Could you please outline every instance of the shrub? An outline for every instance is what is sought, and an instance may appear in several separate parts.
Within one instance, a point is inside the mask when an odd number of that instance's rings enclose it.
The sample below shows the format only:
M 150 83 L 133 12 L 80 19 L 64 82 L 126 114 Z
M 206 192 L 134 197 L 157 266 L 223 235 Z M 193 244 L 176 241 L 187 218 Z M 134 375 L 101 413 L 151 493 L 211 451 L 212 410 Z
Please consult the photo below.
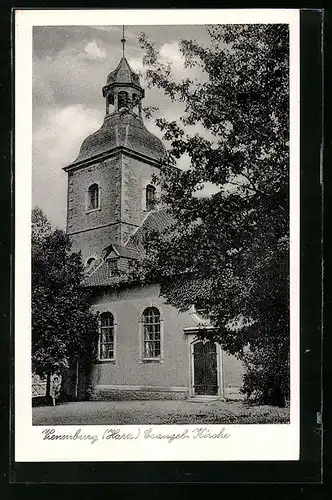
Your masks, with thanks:
M 245 354 L 243 359 L 245 368 L 242 391 L 248 400 L 261 404 L 267 404 L 285 407 L 286 402 L 289 398 L 290 389 L 289 372 L 289 358 L 285 349 L 275 345 L 270 345 Z

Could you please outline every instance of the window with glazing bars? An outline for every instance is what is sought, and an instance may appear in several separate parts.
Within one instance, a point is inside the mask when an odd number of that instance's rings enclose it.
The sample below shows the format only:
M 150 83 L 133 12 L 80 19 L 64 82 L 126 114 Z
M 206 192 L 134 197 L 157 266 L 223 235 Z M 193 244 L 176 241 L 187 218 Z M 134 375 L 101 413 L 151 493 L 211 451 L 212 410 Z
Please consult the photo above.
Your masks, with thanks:
M 161 353 L 160 326 L 160 314 L 158 309 L 154 307 L 150 307 L 145 310 L 143 314 L 143 329 L 144 343 L 143 358 L 159 358 Z
M 110 359 L 114 359 L 114 317 L 110 312 L 100 314 L 99 339 L 99 359 L 101 360 Z

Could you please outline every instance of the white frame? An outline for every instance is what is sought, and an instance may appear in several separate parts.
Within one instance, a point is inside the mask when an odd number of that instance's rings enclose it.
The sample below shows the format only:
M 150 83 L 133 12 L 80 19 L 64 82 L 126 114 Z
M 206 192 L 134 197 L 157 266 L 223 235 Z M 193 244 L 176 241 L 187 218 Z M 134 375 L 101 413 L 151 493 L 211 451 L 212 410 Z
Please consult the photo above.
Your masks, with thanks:
M 151 179 L 149 180 L 145 180 L 142 187 L 142 210 L 148 214 L 154 210 L 160 208 L 160 204 L 159 200 L 160 196 L 160 186 L 152 183 Z M 147 211 L 146 200 L 146 189 L 149 185 L 153 186 L 155 188 L 156 200 L 155 206 L 154 209 L 148 210 Z
M 94 181 L 93 182 L 89 184 L 88 188 L 86 189 L 85 196 L 85 212 L 86 214 L 94 212 L 101 210 L 101 187 L 99 183 L 100 182 Z M 89 191 L 90 187 L 94 185 L 95 183 L 98 187 L 98 205 L 97 207 L 93 209 L 89 209 Z
M 194 333 L 188 335 L 188 339 L 189 365 L 189 397 L 196 397 L 194 386 L 194 345 L 202 340 L 196 337 L 198 336 Z M 207 396 L 212 399 L 215 398 L 223 398 L 225 393 L 224 388 L 223 360 L 221 345 L 215 342 L 216 347 L 217 365 L 217 382 L 218 386 L 217 395 Z
M 111 9 L 107 10 L 61 9 L 52 10 L 18 9 L 15 13 L 15 211 L 15 421 L 15 462 L 69 462 L 140 461 L 237 461 L 295 461 L 299 460 L 300 427 L 299 414 L 300 401 L 299 282 L 299 209 L 300 205 L 299 188 L 299 68 L 300 64 L 299 49 L 299 9 L 177 9 L 175 17 L 172 9 Z M 291 249 L 290 253 L 291 339 L 291 384 L 290 423 L 269 425 L 224 425 L 225 431 L 230 434 L 230 439 L 192 439 L 174 440 L 170 446 L 167 439 L 150 440 L 144 438 L 144 426 L 120 426 L 120 432 L 136 432 L 138 440 L 112 440 L 112 447 L 109 440 L 100 440 L 92 446 L 90 440 L 66 440 L 50 441 L 42 438 L 41 426 L 32 426 L 30 389 L 31 379 L 31 337 L 28 333 L 31 329 L 30 243 L 31 169 L 31 151 L 32 109 L 31 105 L 32 67 L 32 44 L 33 26 L 58 26 L 153 25 L 202 25 L 219 24 L 286 23 L 290 26 L 290 178 Z M 104 425 L 82 425 L 82 434 L 100 436 L 108 427 Z M 74 436 L 74 426 L 65 427 L 55 427 L 55 434 L 62 435 L 66 432 Z M 174 434 L 174 426 L 157 426 L 153 431 Z M 211 434 L 215 432 L 215 425 L 206 425 Z M 179 432 L 188 427 L 179 426 Z
M 152 210 L 156 209 L 157 205 L 157 189 L 155 185 L 150 182 L 151 183 L 146 184 L 145 189 L 145 209 L 147 212 L 151 212 Z M 149 187 L 153 188 L 154 196 L 154 201 L 153 208 L 150 208 L 149 210 L 147 203 L 147 191 L 148 187 Z
M 117 341 L 117 323 L 116 318 L 113 312 L 112 312 L 108 310 L 107 311 L 103 311 L 99 314 L 98 323 L 98 350 L 97 348 L 98 353 L 97 357 L 99 363 L 111 363 L 116 361 Z M 101 344 L 100 340 L 101 334 L 101 315 L 103 314 L 107 314 L 107 313 L 111 314 L 113 317 L 113 358 L 101 358 L 100 355 L 100 348 Z
M 139 363 L 164 363 L 164 317 L 161 309 L 159 305 L 154 304 L 150 304 L 145 306 L 141 313 L 139 321 Z M 160 357 L 148 357 L 150 358 L 144 356 L 144 320 L 143 315 L 145 310 L 152 307 L 158 309 L 160 316 Z

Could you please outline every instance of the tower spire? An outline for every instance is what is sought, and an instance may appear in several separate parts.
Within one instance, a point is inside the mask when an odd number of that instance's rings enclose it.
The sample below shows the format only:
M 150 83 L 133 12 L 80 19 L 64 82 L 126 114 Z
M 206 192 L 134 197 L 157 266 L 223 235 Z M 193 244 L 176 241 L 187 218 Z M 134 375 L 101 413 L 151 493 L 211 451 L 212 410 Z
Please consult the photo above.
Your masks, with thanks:
M 126 112 L 135 114 L 141 118 L 141 101 L 144 97 L 145 93 L 140 84 L 139 75 L 132 70 L 125 56 L 125 45 L 126 41 L 125 36 L 125 27 L 123 24 L 122 29 L 122 37 L 121 41 L 123 48 L 123 53 L 117 67 L 108 75 L 106 84 L 102 90 L 103 95 L 106 99 L 106 118 L 111 114 L 121 111 L 122 114 Z M 115 106 L 111 109 L 113 110 L 110 114 L 110 106 Z
M 123 56 L 124 58 L 125 48 L 125 44 L 126 42 L 124 30 L 124 24 L 122 27 L 122 40 L 121 38 L 122 48 Z

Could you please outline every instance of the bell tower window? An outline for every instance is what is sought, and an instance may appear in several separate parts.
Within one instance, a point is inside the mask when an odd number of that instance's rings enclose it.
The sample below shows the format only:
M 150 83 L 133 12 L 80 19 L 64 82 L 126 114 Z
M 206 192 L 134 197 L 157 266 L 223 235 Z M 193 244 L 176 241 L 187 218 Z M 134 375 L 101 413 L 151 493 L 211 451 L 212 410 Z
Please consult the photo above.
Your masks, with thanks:
M 95 210 L 99 208 L 99 202 L 100 204 L 99 195 L 99 188 L 98 184 L 92 184 L 88 189 L 88 207 L 87 205 L 88 210 Z
M 115 102 L 114 101 L 114 94 L 108 94 L 106 98 L 106 115 L 110 114 L 110 111 L 114 111 Z
M 139 103 L 140 102 L 137 94 L 135 93 L 133 93 L 132 96 L 132 108 L 133 110 L 137 110 Z
M 155 208 L 156 202 L 156 189 L 155 187 L 151 185 L 147 185 L 146 188 L 146 210 L 149 211 L 153 210 Z
M 124 108 L 127 108 L 129 103 L 128 97 L 128 93 L 124 91 L 120 91 L 118 95 L 118 109 L 120 110 Z

